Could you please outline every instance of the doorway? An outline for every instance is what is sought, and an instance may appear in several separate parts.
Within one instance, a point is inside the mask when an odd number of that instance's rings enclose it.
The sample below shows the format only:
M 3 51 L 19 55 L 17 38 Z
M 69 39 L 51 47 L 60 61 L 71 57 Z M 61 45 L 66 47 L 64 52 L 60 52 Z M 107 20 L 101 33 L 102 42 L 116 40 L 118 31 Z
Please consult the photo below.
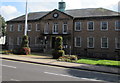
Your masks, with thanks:
M 55 38 L 57 37 L 52 37 L 52 43 L 51 41 L 52 47 L 53 50 L 55 47 Z

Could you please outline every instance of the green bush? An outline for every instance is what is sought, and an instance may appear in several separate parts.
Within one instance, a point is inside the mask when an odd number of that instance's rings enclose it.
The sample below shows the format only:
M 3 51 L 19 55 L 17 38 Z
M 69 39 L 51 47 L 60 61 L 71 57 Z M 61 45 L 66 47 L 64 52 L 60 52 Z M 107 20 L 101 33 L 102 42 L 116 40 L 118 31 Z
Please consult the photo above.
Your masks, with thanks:
M 65 54 L 64 50 L 62 50 L 63 48 L 62 44 L 63 40 L 61 36 L 57 36 L 59 37 L 56 37 L 55 46 L 55 48 L 53 52 L 52 53 L 54 59 L 58 59 L 60 56 L 64 56 Z
M 27 55 L 31 53 L 31 49 L 29 47 L 28 42 L 29 44 L 28 37 L 29 36 L 23 36 L 21 47 L 19 51 L 21 55 L 22 54 Z
M 29 41 L 28 40 L 28 36 L 23 36 L 21 47 L 30 47 L 28 45 Z

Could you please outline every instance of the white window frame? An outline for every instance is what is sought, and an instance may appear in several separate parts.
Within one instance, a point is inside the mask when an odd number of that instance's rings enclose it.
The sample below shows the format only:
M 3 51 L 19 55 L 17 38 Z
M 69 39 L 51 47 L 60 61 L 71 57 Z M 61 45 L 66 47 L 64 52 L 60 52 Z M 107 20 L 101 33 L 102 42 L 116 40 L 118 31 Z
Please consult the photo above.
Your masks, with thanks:
M 57 28 L 58 24 L 59 23 L 55 23 L 54 22 L 53 26 L 52 30 L 53 28 L 52 33 L 55 34 L 59 34 L 57 33 L 60 31 L 58 29 L 58 31 L 58 32 L 55 32 L 54 31 L 54 30 L 57 31 L 58 28 L 59 29 L 58 26 Z M 55 29 L 54 27 L 55 25 Z
M 22 43 L 22 37 L 17 37 L 17 45 L 21 45 L 19 44 Z M 20 39 L 21 39 L 21 40 L 20 41 Z
M 87 22 L 87 30 L 90 31 L 94 31 L 94 21 L 91 21 Z M 89 23 L 92 22 L 93 24 L 93 29 L 89 29 Z
M 118 38 L 119 37 L 115 37 L 115 47 L 116 49 L 120 49 L 120 48 L 118 48 L 117 44 L 119 43 Z
M 22 31 L 22 25 L 20 24 L 18 24 L 18 32 Z M 20 29 L 21 27 L 21 31 Z
M 101 48 L 109 48 L 109 43 L 108 40 L 109 42 L 108 37 L 101 37 Z M 102 44 L 103 43 L 102 38 L 107 38 L 107 47 L 103 47 Z
M 33 24 L 29 24 L 28 24 L 27 31 L 28 31 L 32 31 L 32 25 Z M 28 29 L 29 25 L 31 26 L 31 29 L 29 30 Z
M 87 37 L 87 46 L 88 48 L 94 48 L 94 46 L 95 41 L 94 37 Z M 93 38 L 93 46 L 91 47 L 90 47 L 89 42 L 90 42 L 90 38 Z
M 117 22 L 120 22 L 120 21 L 116 20 L 118 21 L 115 21 L 115 29 L 116 31 L 120 31 L 120 29 L 117 28 Z
M 38 37 L 35 37 L 35 45 L 38 45 L 37 40 Z
M 68 33 L 68 24 L 63 23 L 63 34 L 67 34 Z M 64 33 L 65 26 L 64 28 L 65 24 L 67 27 L 67 31 L 65 32 Z
M 81 47 L 81 37 L 80 37 L 79 36 L 74 38 L 75 40 L 75 44 L 74 42 L 76 48 L 77 47 Z M 80 42 L 80 46 L 77 46 L 77 38 L 80 38 Z
M 14 41 L 13 37 L 9 37 L 9 42 L 8 43 L 10 46 L 13 45 Z
M 81 24 L 83 24 L 79 21 L 76 21 L 78 22 L 75 22 L 75 31 L 81 31 Z M 80 23 L 80 30 L 77 30 L 76 26 L 77 28 L 77 24 L 76 23 L 80 22 L 78 23 Z
M 41 25 L 40 24 L 36 24 L 36 31 L 41 31 L 39 30 L 38 30 L 38 26 L 39 28 L 41 27 L 37 25 Z
M 14 26 L 12 23 L 9 27 L 9 31 L 12 32 L 14 31 Z M 11 29 L 12 27 L 13 29 Z
M 49 32 L 49 23 L 46 23 L 44 27 L 44 34 L 48 34 Z
M 102 21 L 101 24 L 100 29 L 101 27 L 101 31 L 107 31 L 108 29 L 108 21 Z M 107 29 L 102 29 L 102 23 L 105 22 L 107 23 Z

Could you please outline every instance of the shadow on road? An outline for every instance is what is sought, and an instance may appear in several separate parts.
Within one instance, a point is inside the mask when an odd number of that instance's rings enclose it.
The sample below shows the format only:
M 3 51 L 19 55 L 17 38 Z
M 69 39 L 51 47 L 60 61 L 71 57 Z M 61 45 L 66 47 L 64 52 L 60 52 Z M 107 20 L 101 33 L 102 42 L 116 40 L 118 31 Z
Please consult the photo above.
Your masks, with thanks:
M 75 69 L 77 70 L 69 69 L 67 70 L 68 74 L 69 74 L 76 77 L 83 78 L 92 79 L 105 81 L 110 82 L 120 83 L 118 82 L 120 78 L 120 76 L 117 75 L 104 73 L 91 71 L 79 70 Z M 92 81 L 91 79 L 90 81 Z M 89 80 L 88 79 L 88 81 L 89 81 Z

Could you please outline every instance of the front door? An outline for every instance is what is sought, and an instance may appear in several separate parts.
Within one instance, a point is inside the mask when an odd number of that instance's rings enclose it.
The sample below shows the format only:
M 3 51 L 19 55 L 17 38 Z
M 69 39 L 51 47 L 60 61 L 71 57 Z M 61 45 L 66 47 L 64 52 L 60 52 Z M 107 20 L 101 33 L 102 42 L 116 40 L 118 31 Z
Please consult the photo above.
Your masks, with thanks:
M 52 47 L 53 50 L 55 47 L 55 37 L 52 37 L 52 43 L 51 41 Z

